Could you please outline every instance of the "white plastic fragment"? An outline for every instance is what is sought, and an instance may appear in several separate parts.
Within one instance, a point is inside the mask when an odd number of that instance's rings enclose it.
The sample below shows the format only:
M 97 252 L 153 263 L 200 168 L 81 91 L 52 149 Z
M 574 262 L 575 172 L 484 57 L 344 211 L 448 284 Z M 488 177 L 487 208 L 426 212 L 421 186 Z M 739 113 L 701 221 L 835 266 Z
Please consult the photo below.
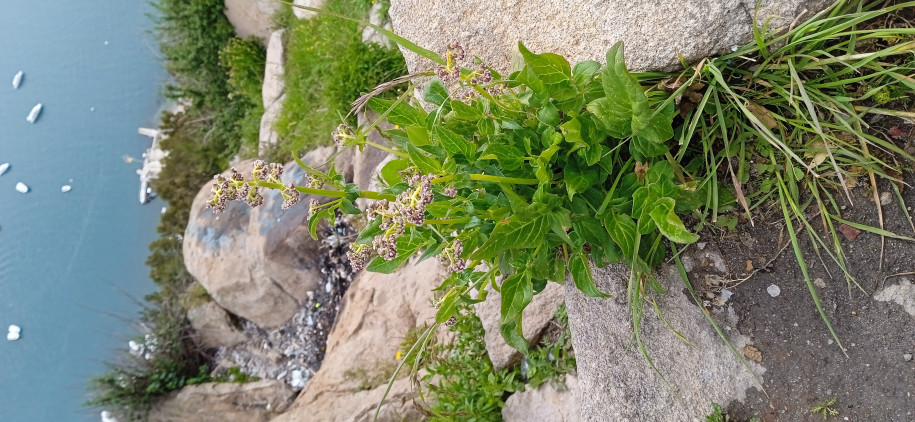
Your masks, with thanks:
M 769 286 L 766 288 L 768 294 L 772 297 L 776 297 L 780 295 L 780 289 L 777 285 L 773 284 Z
M 18 340 L 20 338 L 21 328 L 21 327 L 17 326 L 19 325 L 11 324 L 8 329 L 7 340 L 12 341 Z
M 61 188 L 61 192 L 64 193 L 68 192 L 73 188 L 69 185 L 63 185 Z
M 16 186 L 15 187 L 16 191 L 22 193 L 28 193 L 30 189 L 28 186 L 21 182 L 17 182 Z

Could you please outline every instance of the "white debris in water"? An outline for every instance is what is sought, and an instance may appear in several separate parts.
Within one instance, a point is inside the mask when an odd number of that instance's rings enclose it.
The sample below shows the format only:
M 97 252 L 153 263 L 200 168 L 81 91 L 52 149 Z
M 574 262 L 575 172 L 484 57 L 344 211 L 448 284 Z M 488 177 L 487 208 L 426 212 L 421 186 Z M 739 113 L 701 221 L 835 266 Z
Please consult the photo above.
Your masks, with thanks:
M 104 45 L 108 45 L 110 43 L 107 41 L 108 40 L 104 41 Z
M 21 327 L 18 326 L 13 324 L 9 326 L 7 337 L 7 340 L 12 341 L 18 340 L 20 337 Z
M 16 191 L 20 192 L 21 193 L 28 193 L 30 189 L 28 186 L 21 182 L 17 182 L 16 186 L 15 187 Z
M 63 185 L 61 188 L 61 192 L 64 193 L 68 192 L 73 188 L 69 185 Z
M 0 165 L 0 175 L 2 175 L 10 168 L 10 164 L 8 163 L 3 163 L 1 164 Z
M 102 411 L 100 415 L 101 417 L 101 422 L 118 422 L 118 420 L 112 416 L 111 416 L 110 412 L 106 410 L 107 411 Z
M 166 207 L 162 207 L 160 213 L 161 214 L 165 214 L 167 209 Z
M 768 286 L 766 290 L 768 294 L 772 297 L 776 297 L 780 295 L 781 292 L 779 287 L 777 285 L 773 284 L 769 286 Z
M 90 111 L 93 112 L 95 111 L 95 107 L 90 107 Z

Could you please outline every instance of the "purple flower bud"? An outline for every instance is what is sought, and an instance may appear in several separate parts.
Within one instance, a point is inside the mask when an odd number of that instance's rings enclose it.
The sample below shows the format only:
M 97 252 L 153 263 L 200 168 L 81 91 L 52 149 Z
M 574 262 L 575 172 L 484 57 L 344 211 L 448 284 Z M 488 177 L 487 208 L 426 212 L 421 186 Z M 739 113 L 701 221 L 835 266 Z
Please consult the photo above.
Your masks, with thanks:
M 300 198 L 300 194 L 298 190 L 296 190 L 294 183 L 290 182 L 283 188 L 282 195 L 284 200 L 281 206 L 282 209 L 287 209 L 299 202 Z
M 452 198 L 456 196 L 457 192 L 455 187 L 451 186 L 444 188 L 443 193 L 443 194 Z
M 353 271 L 360 271 L 366 267 L 372 256 L 372 249 L 368 245 L 351 243 L 350 246 L 350 251 L 346 253 Z

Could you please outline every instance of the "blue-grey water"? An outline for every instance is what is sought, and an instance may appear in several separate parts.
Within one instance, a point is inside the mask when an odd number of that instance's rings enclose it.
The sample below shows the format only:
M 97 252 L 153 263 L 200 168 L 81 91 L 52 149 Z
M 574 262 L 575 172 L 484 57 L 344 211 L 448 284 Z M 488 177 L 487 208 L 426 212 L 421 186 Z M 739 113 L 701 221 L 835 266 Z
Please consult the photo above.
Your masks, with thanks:
M 154 289 L 144 265 L 148 243 L 153 240 L 162 203 L 138 204 L 138 161 L 125 163 L 124 155 L 140 158 L 151 140 L 137 134 L 137 127 L 155 125 L 162 100 L 159 95 L 166 75 L 157 59 L 157 45 L 148 31 L 152 25 L 146 14 L 152 11 L 146 0 L 92 0 L 68 1 L 0 0 L 0 163 L 10 162 L 12 168 L 0 178 L 0 422 L 99 421 L 99 412 L 83 408 L 86 379 L 103 371 L 102 361 L 112 357 L 136 331 L 125 319 L 135 316 L 140 306 L 130 298 L 141 298 Z M 45 106 L 36 124 L 28 124 L 25 117 L 38 101 Z M 21 340 L 8 342 L 5 336 L 9 323 L 22 326 Z M 26 73 L 19 89 L 14 91 L 11 81 L 19 69 Z M 19 194 L 13 187 L 20 181 L 32 188 L 29 194 Z M 63 184 L 72 185 L 72 192 L 60 193 Z

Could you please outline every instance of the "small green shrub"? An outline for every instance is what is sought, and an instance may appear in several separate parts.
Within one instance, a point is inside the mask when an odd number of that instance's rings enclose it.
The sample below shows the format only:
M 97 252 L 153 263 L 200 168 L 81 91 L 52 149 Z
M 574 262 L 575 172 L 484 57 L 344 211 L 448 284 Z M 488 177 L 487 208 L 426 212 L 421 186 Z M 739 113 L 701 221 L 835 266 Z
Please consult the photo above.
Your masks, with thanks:
M 517 370 L 495 370 L 489 358 L 483 340 L 484 332 L 481 320 L 470 310 L 466 309 L 455 317 L 455 323 L 448 329 L 455 335 L 454 342 L 433 349 L 427 365 L 428 374 L 423 379 L 429 390 L 431 401 L 428 405 L 433 421 L 465 420 L 470 421 L 501 421 L 501 410 L 508 395 L 523 388 L 524 384 Z
M 226 374 L 217 376 L 211 379 L 215 382 L 244 384 L 246 383 L 259 381 L 262 379 L 256 376 L 252 376 L 244 372 L 238 367 L 231 367 L 226 372 Z

